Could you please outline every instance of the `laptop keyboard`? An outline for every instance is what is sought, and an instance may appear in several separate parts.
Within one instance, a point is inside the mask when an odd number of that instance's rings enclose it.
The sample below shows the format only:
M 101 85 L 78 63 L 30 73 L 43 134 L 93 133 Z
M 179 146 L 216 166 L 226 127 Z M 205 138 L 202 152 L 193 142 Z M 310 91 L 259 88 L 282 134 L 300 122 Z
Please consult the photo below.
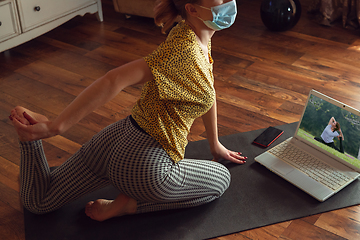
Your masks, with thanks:
M 345 183 L 352 179 L 332 167 L 309 154 L 303 151 L 291 144 L 289 144 L 290 140 L 283 141 L 284 142 L 267 151 L 288 163 L 304 173 L 315 180 L 323 184 L 328 187 L 334 191 L 341 187 Z

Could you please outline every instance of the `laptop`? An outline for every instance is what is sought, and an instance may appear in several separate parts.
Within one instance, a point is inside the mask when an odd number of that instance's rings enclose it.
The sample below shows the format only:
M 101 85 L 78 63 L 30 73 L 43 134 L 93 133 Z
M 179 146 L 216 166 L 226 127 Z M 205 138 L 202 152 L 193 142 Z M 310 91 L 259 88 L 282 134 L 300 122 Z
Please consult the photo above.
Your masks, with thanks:
M 263 153 L 255 157 L 256 161 L 312 196 L 321 202 L 326 200 L 357 179 L 360 175 L 360 111 L 349 106 L 321 93 L 311 89 L 301 119 L 293 136 Z

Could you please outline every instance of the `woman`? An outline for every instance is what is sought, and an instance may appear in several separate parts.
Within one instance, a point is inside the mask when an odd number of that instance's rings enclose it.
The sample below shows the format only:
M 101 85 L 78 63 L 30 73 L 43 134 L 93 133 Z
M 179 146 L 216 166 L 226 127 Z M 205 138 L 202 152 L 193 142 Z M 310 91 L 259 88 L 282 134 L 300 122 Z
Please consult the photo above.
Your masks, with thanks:
M 184 159 L 184 153 L 187 142 L 186 138 L 194 119 L 201 116 L 205 126 L 212 154 L 215 160 L 222 158 L 240 164 L 245 163 L 246 158 L 239 153 L 226 149 L 218 140 L 215 91 L 213 86 L 212 61 L 210 53 L 210 40 L 216 30 L 229 27 L 234 21 L 236 14 L 236 2 L 217 0 L 162 0 L 157 2 L 155 10 L 155 22 L 163 27 L 163 31 L 168 30 L 179 14 L 184 19 L 172 29 L 166 41 L 147 57 L 134 61 L 110 71 L 87 88 L 52 122 L 45 117 L 22 107 L 15 107 L 10 116 L 19 136 L 21 152 L 21 198 L 24 205 L 29 211 L 39 214 L 52 211 L 77 198 L 96 189 L 112 184 L 120 190 L 121 194 L 114 200 L 99 199 L 86 205 L 85 212 L 92 219 L 102 221 L 116 216 L 169 209 L 191 207 L 207 203 L 221 196 L 230 184 L 230 172 L 222 165 L 214 161 L 192 160 Z M 42 148 L 41 139 L 61 134 L 97 108 L 109 101 L 127 86 L 145 83 L 141 97 L 135 105 L 130 116 L 107 127 L 97 134 L 66 162 L 50 173 Z
M 340 123 L 336 121 L 334 117 L 331 117 L 328 124 L 323 131 L 321 135 L 321 139 L 317 137 L 315 138 L 316 140 L 325 144 L 328 146 L 329 146 L 342 153 L 344 153 L 343 145 L 342 144 L 342 140 L 344 140 L 344 137 L 340 127 Z M 337 136 L 340 142 L 340 149 L 337 148 L 334 143 L 333 138 Z M 337 132 L 338 130 L 340 133 L 340 134 Z

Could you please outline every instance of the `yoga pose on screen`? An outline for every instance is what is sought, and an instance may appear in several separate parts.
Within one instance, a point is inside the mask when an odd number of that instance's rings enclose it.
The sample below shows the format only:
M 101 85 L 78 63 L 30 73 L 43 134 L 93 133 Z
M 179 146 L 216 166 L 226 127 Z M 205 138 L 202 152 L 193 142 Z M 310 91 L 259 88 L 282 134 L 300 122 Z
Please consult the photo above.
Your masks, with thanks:
M 316 140 L 325 144 L 333 148 L 342 153 L 344 153 L 343 144 L 344 137 L 340 127 L 340 123 L 336 121 L 334 117 L 331 117 L 328 124 L 323 131 L 321 135 L 321 138 L 315 137 Z M 340 142 L 340 149 L 336 147 L 334 142 L 333 139 L 334 137 L 338 137 L 338 138 Z M 338 130 L 340 133 L 340 134 L 337 132 Z
M 236 0 L 158 0 L 155 10 L 155 23 L 163 27 L 163 31 L 169 30 L 179 15 L 183 18 L 170 32 L 166 40 L 151 54 L 146 57 L 113 69 L 84 90 L 54 121 L 49 121 L 47 117 L 19 106 L 12 110 L 10 117 L 19 136 L 21 153 L 20 178 L 22 204 L 30 211 L 39 214 L 56 210 L 65 204 L 87 193 L 111 184 L 120 190 L 121 194 L 114 200 L 99 199 L 88 203 L 85 208 L 85 212 L 90 218 L 100 221 L 116 216 L 162 210 L 191 207 L 210 202 L 221 196 L 230 185 L 230 174 L 227 168 L 215 161 L 183 159 L 188 135 L 195 118 L 202 117 L 213 157 L 216 161 L 221 158 L 240 164 L 245 163 L 246 157 L 223 146 L 218 139 L 216 96 L 214 87 L 213 62 L 211 55 L 211 38 L 216 31 L 231 26 L 236 16 Z M 63 133 L 90 113 L 109 101 L 125 88 L 136 84 L 144 84 L 141 96 L 133 108 L 130 116 L 108 126 L 98 133 L 62 165 L 50 172 L 44 153 L 41 139 L 48 138 Z

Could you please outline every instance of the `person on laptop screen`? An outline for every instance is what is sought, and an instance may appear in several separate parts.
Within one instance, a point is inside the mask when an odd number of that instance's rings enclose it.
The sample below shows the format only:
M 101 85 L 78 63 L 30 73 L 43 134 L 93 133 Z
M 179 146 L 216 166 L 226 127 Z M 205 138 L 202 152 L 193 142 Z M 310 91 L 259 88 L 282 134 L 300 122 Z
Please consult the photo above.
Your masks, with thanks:
M 342 140 L 344 140 L 343 134 L 340 127 L 340 123 L 336 121 L 334 117 L 331 117 L 328 124 L 323 131 L 321 135 L 321 138 L 315 137 L 315 141 L 316 140 L 325 144 L 333 148 L 342 153 L 344 153 L 343 145 L 342 144 Z M 338 138 L 340 142 L 340 149 L 336 147 L 334 142 L 333 139 L 334 137 L 338 137 Z M 340 134 L 337 132 L 338 130 L 340 133 Z

